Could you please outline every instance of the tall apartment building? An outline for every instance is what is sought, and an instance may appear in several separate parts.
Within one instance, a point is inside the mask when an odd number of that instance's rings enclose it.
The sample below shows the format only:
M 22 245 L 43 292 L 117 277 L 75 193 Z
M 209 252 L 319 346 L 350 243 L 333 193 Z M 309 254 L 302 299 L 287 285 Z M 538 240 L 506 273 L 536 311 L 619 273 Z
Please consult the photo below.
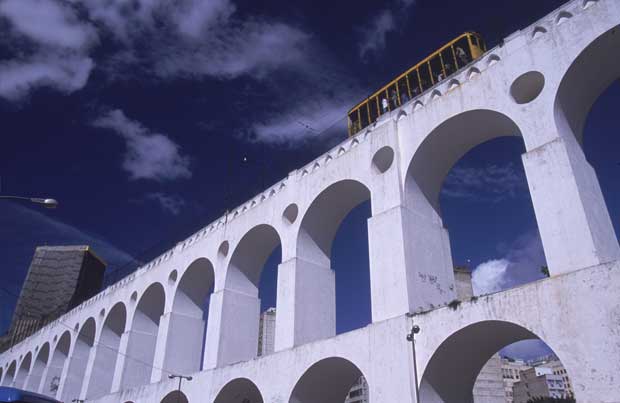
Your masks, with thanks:
M 268 309 L 260 315 L 259 324 L 258 352 L 258 356 L 268 355 L 274 352 L 275 340 L 276 309 L 272 307 Z
M 520 380 L 514 384 L 514 394 L 513 398 L 515 403 L 526 403 L 533 398 L 539 397 L 562 398 L 569 395 L 564 387 L 564 382 L 561 376 L 553 374 L 553 370 L 549 367 L 539 366 L 521 372 Z
M 101 290 L 106 264 L 87 246 L 41 246 L 36 249 L 19 297 L 8 332 L 3 338 L 4 343 L 0 347 L 2 351 L 18 343 L 48 323 L 54 320 L 96 294 Z

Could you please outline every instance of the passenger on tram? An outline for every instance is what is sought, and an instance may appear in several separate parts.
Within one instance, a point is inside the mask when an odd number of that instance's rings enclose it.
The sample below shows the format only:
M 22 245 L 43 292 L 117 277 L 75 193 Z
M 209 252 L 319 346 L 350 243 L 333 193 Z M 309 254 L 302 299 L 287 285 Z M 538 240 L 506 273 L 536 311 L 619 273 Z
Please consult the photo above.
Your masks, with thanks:
M 463 65 L 463 66 L 467 64 L 469 60 L 467 55 L 463 48 L 459 46 L 457 46 L 455 50 L 456 50 L 456 54 L 459 59 Z
M 398 98 L 397 94 L 395 90 L 393 90 L 392 89 L 390 98 L 391 98 L 392 109 L 396 109 L 399 105 L 398 104 Z
M 404 92 L 401 94 L 401 105 L 403 105 L 409 101 L 408 93 Z
M 449 76 L 455 72 L 455 71 L 453 67 L 450 63 L 446 63 L 445 66 L 446 76 Z

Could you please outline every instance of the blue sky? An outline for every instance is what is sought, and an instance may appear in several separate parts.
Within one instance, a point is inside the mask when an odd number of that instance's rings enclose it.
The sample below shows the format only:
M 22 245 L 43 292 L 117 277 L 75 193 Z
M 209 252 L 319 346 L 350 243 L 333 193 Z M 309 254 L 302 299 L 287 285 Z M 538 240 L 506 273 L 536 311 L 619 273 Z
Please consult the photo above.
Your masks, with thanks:
M 41 195 L 58 198 L 62 206 L 54 212 L 7 202 L 0 203 L 0 253 L 2 286 L 17 294 L 36 245 L 79 243 L 91 244 L 113 269 L 131 270 L 137 260 L 148 260 L 209 222 L 345 138 L 345 111 L 398 73 L 464 30 L 480 31 L 491 47 L 510 33 L 531 23 L 565 2 L 560 0 L 470 1 L 397 0 L 380 2 L 284 1 L 185 0 L 174 2 L 159 0 L 110 1 L 0 0 L 0 97 L 2 194 Z M 472 267 L 479 291 L 493 291 L 536 279 L 544 258 L 520 157 L 524 150 L 520 138 L 498 139 L 477 147 L 456 164 L 446 180 L 441 197 L 445 225 L 450 231 L 454 262 Z M 365 226 L 370 206 L 362 205 L 348 216 L 335 241 L 333 263 L 337 277 L 338 330 L 343 332 L 369 322 L 368 259 Z M 598 100 L 589 117 L 583 148 L 598 174 L 617 233 L 620 210 L 617 106 L 620 99 L 620 86 L 617 82 Z M 276 252 L 266 267 L 260 291 L 264 307 L 275 304 Z M 0 331 L 6 329 L 16 298 L 1 291 Z

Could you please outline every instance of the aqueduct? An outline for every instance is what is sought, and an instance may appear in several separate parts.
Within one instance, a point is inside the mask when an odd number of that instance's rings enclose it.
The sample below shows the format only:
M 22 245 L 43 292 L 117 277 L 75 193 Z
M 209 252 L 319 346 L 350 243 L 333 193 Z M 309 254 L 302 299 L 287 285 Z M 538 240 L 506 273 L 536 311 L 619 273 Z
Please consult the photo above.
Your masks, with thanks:
M 474 63 L 341 144 L 175 246 L 133 273 L 0 355 L 0 383 L 33 390 L 69 401 L 75 397 L 103 403 L 154 402 L 250 402 L 341 403 L 348 388 L 361 373 L 368 379 L 371 402 L 416 402 L 414 364 L 419 374 L 420 402 L 471 402 L 473 382 L 485 361 L 500 348 L 518 340 L 542 338 L 560 357 L 573 380 L 577 402 L 620 402 L 620 250 L 595 173 L 581 149 L 584 123 L 594 101 L 620 74 L 620 2 L 613 0 L 573 0 L 532 25 L 513 34 Z M 470 148 L 499 136 L 520 136 L 527 150 L 522 159 L 551 278 L 460 303 L 457 307 L 445 306 L 456 298 L 450 245 L 437 196 L 447 172 Z M 342 220 L 355 206 L 370 199 L 372 215 L 368 222 L 372 323 L 364 328 L 335 336 L 335 276 L 330 264 L 332 242 Z M 257 358 L 259 304 L 258 289 L 262 265 L 276 247 L 281 247 L 281 262 L 278 267 L 275 353 Z M 417 336 L 415 364 L 411 344 L 404 338 L 414 321 L 424 330 Z M 177 392 L 177 380 L 168 380 L 169 373 L 182 373 L 194 377 Z

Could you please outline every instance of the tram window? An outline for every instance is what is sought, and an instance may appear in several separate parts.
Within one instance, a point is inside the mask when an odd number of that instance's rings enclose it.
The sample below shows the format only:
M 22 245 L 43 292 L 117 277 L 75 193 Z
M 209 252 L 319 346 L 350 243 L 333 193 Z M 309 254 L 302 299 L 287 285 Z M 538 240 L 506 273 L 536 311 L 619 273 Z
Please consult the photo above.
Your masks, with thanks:
M 379 115 L 378 104 L 377 97 L 375 97 L 370 99 L 368 103 L 369 107 L 370 117 L 370 123 L 374 123 Z
M 404 76 L 398 80 L 397 86 L 398 84 L 398 89 L 399 99 L 400 105 L 402 105 L 409 101 L 410 97 L 408 88 L 407 83 L 407 78 Z
M 432 78 L 433 76 L 434 83 L 437 83 L 443 80 L 445 77 L 442 66 L 441 60 L 438 54 L 432 58 L 431 59 L 429 63 L 431 68 Z
M 358 111 L 357 109 L 349 113 L 350 126 L 350 130 L 351 134 L 353 134 L 360 130 L 358 116 Z
M 361 124 L 360 130 L 363 128 L 367 127 L 369 123 L 368 112 L 368 105 L 369 104 L 365 103 L 358 109 L 360 110 Z
M 431 79 L 430 72 L 428 67 L 428 63 L 424 63 L 424 64 L 420 66 L 419 70 L 420 78 L 423 90 L 424 91 L 431 87 L 433 83 Z
M 417 70 L 412 70 L 407 76 L 409 81 L 409 85 L 411 92 L 411 98 L 414 98 L 421 94 L 420 82 L 419 81 L 418 77 Z
M 448 47 L 441 52 L 442 59 L 444 66 L 446 76 L 449 76 L 456 72 L 455 57 L 452 50 L 452 47 Z
M 463 37 L 456 42 L 453 46 L 454 46 L 455 53 L 459 69 L 463 67 L 469 63 L 472 59 L 471 57 L 471 53 L 467 37 Z

